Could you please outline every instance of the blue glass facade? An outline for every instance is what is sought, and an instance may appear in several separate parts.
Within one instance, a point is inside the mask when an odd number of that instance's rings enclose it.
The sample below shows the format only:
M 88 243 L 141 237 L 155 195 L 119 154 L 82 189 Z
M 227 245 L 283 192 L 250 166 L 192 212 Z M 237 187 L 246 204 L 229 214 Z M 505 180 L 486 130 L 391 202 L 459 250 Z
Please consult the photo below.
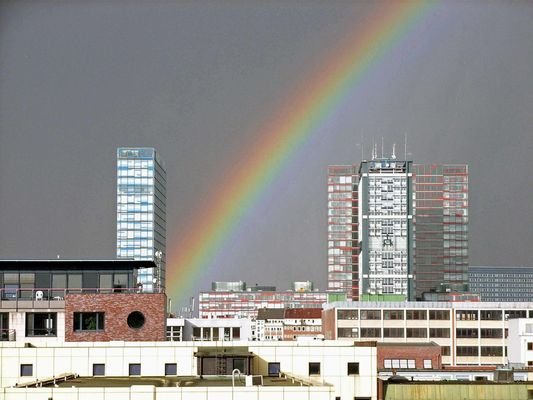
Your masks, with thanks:
M 166 174 L 164 166 L 154 148 L 118 148 L 117 153 L 117 259 L 154 260 L 158 268 L 146 268 L 138 271 L 138 282 L 142 285 L 143 291 L 165 289 L 166 239 Z

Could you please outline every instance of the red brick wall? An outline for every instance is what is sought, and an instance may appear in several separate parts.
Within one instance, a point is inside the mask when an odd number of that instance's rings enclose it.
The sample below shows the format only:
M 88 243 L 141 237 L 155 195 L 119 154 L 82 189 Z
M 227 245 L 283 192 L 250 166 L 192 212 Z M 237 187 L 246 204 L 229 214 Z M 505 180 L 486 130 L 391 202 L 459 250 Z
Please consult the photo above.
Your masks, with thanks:
M 166 341 L 166 295 L 162 293 L 114 293 L 112 294 L 66 294 L 65 299 L 65 338 L 66 342 L 77 341 L 109 341 L 113 340 L 136 341 Z M 73 328 L 73 318 L 75 312 L 105 312 L 104 331 L 95 331 L 75 332 Z M 144 325 L 138 329 L 130 328 L 127 323 L 127 316 L 134 311 L 140 311 L 146 319 Z
M 324 336 L 324 338 L 328 340 L 332 340 L 337 338 L 336 332 L 336 328 L 335 319 L 337 308 L 331 308 L 333 309 L 322 310 L 322 329 Z
M 423 359 L 432 359 L 432 369 L 441 369 L 441 351 L 440 346 L 428 344 L 427 346 L 423 345 L 412 345 L 400 343 L 393 346 L 389 344 L 385 345 L 380 345 L 378 342 L 377 349 L 378 370 L 384 368 L 384 360 L 387 359 L 415 359 L 416 368 L 423 369 Z

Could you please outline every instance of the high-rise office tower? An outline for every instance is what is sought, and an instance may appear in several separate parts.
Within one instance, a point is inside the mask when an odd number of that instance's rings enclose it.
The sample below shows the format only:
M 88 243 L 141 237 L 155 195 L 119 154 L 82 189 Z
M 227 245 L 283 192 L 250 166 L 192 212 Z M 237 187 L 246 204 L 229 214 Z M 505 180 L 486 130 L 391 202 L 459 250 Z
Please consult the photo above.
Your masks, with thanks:
M 125 258 L 139 260 L 154 260 L 158 268 L 146 268 L 138 271 L 138 283 L 142 285 L 142 291 L 153 291 L 164 290 L 165 286 L 166 244 L 166 174 L 164 166 L 157 152 L 152 148 L 117 148 L 117 258 Z
M 349 299 L 360 300 L 372 295 L 402 295 L 411 300 L 422 298 L 424 292 L 445 291 L 466 291 L 468 286 L 468 170 L 466 165 L 426 165 L 414 164 L 410 161 L 400 161 L 393 156 L 389 158 L 374 158 L 359 165 L 330 166 L 328 170 L 328 290 L 344 290 Z

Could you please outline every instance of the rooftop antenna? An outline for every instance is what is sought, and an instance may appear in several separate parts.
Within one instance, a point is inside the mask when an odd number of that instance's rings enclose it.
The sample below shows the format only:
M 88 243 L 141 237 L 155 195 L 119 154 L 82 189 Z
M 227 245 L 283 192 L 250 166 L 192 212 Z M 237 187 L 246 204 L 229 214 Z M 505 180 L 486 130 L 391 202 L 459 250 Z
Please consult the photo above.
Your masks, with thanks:
M 395 148 L 395 144 L 393 144 L 392 153 L 391 157 L 392 159 L 396 159 Z
M 383 160 L 384 156 L 384 139 L 382 135 L 381 142 L 381 157 Z
M 408 133 L 404 132 L 404 152 L 405 156 L 404 161 L 407 161 L 407 134 Z
M 376 144 L 374 141 L 372 149 L 372 158 L 373 160 L 376 159 Z

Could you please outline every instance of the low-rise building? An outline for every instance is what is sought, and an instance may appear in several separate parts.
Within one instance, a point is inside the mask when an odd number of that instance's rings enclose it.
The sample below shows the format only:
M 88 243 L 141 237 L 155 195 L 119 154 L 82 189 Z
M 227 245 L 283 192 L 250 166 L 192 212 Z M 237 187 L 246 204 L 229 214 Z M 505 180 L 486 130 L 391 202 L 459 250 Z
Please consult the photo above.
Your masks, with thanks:
M 508 364 L 507 355 L 509 321 L 518 318 L 533 318 L 533 303 L 450 302 L 337 302 L 326 304 L 323 313 L 323 330 L 325 338 L 350 341 L 359 340 L 376 340 L 380 342 L 434 342 L 441 346 L 442 364 L 449 365 L 504 365 Z

